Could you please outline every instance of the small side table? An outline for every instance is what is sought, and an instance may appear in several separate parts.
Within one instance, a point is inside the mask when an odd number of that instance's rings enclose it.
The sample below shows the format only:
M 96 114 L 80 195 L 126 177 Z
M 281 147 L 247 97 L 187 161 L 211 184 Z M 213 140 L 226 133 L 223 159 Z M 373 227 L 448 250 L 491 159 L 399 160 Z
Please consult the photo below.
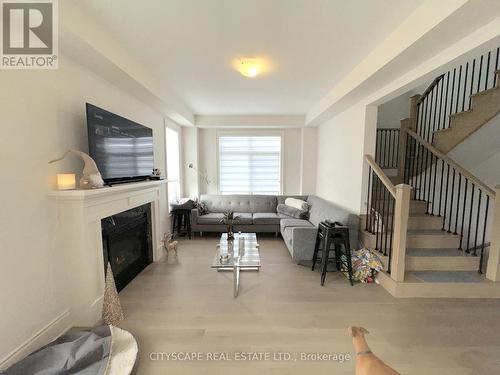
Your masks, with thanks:
M 191 210 L 185 209 L 177 209 L 171 211 L 172 219 L 172 236 L 175 237 L 176 233 L 180 236 L 180 235 L 187 234 L 190 240 L 191 238 Z

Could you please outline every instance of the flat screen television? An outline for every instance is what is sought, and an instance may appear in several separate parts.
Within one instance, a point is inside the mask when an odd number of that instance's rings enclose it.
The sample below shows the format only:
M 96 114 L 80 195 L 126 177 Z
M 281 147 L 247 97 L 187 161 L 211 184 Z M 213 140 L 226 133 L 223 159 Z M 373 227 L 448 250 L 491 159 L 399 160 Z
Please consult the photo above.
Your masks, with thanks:
M 153 133 L 152 129 L 90 104 L 86 102 L 86 109 L 89 147 L 89 154 L 94 159 L 103 178 L 106 183 L 113 183 L 141 180 L 147 179 L 152 173 L 154 166 L 153 143 Z

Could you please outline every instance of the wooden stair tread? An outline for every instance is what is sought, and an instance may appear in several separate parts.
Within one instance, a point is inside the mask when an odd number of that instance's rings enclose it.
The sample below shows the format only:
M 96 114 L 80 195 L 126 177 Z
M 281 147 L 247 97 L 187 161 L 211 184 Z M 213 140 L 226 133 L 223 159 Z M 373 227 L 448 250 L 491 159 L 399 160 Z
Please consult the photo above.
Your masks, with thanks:
M 422 229 L 414 230 L 410 229 L 407 233 L 411 236 L 430 236 L 451 237 L 459 237 L 459 235 L 457 234 L 449 233 L 440 229 Z
M 447 248 L 421 249 L 411 248 L 406 250 L 406 255 L 413 257 L 454 257 L 475 258 L 479 258 L 470 254 L 469 254 L 464 251 L 453 248 Z
M 405 274 L 405 283 L 431 283 L 436 284 L 447 283 L 491 283 L 491 281 L 487 279 L 482 275 L 475 271 L 407 271 Z
M 432 219 L 435 218 L 442 219 L 442 216 L 428 214 L 426 213 L 421 213 L 418 212 L 410 214 L 411 217 L 415 217 L 424 218 Z
M 446 238 L 455 237 L 459 237 L 459 235 L 457 234 L 449 233 L 440 229 L 419 229 L 417 230 L 408 230 L 407 233 L 408 236 L 416 237 L 417 236 L 431 236 L 448 237 Z M 376 235 L 376 233 L 371 233 L 363 229 L 363 232 L 365 232 L 370 235 Z M 383 233 L 384 237 L 386 233 L 391 234 L 391 231 L 384 231 Z
M 464 255 L 464 252 L 453 249 L 423 249 L 421 251 L 409 249 L 406 253 L 406 272 L 417 271 L 462 271 L 477 272 L 480 260 L 478 256 Z
M 493 298 L 497 299 L 500 298 L 500 283 L 492 282 L 475 271 L 407 271 L 405 277 L 405 282 L 397 282 L 391 279 L 390 275 L 385 270 L 377 274 L 376 278 L 379 284 L 393 296 L 399 298 Z
M 500 87 L 495 86 L 486 90 L 483 90 L 471 95 L 472 98 L 482 96 L 494 91 L 500 89 Z

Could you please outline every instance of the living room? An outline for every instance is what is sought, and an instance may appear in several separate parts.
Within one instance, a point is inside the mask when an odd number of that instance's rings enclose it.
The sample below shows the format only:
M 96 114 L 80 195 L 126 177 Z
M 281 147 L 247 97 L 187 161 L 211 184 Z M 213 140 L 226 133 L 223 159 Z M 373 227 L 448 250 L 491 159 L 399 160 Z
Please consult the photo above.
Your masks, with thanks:
M 330 1 L 314 0 L 230 1 L 172 0 L 147 2 L 83 0 L 1 1 L 2 44 L 0 77 L 2 190 L 0 288 L 0 374 L 46 374 L 267 373 L 366 373 L 362 366 L 385 363 L 381 373 L 492 374 L 497 372 L 500 283 L 500 199 L 496 199 L 500 148 L 498 143 L 500 6 L 497 0 L 418 0 Z

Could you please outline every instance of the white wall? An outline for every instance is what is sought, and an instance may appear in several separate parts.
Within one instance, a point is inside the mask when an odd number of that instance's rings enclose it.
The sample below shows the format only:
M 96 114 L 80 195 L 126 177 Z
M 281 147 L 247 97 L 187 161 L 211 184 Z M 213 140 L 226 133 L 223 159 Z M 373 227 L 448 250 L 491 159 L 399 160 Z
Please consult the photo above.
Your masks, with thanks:
M 284 137 L 283 164 L 283 194 L 290 195 L 299 194 L 301 191 L 301 179 L 300 175 L 301 169 L 301 130 L 297 128 L 292 129 L 287 129 L 283 130 Z
M 413 91 L 409 91 L 379 106 L 378 110 L 377 127 L 380 128 L 400 128 L 400 120 L 410 117 L 410 98 L 413 94 L 414 96 Z
M 317 127 L 301 128 L 301 153 L 300 190 L 300 194 L 310 195 L 311 194 L 315 194 L 316 190 L 317 166 L 317 141 L 318 143 L 317 134 Z
M 362 192 L 365 184 L 363 185 L 364 153 L 374 154 L 374 143 L 369 140 L 374 140 L 376 124 L 376 107 L 372 106 L 367 107 L 367 104 L 362 102 L 339 114 L 321 125 L 318 130 L 318 152 L 316 194 L 321 197 L 336 203 L 357 214 L 361 213 L 363 208 Z M 365 138 L 368 140 L 365 145 Z
M 198 177 L 198 174 L 195 170 L 187 168 L 187 163 L 193 163 L 195 167 L 199 167 L 198 144 L 198 129 L 194 127 L 183 127 L 182 146 L 183 160 L 181 164 L 181 169 L 183 177 L 182 186 L 183 184 L 183 197 L 197 197 L 198 195 L 200 181 Z
M 417 87 L 391 99 L 379 105 L 377 117 L 377 128 L 400 128 L 400 122 L 402 119 L 409 118 L 410 114 L 410 98 L 415 95 L 419 94 L 423 94 L 432 81 L 426 81 Z
M 55 247 L 55 232 L 57 228 L 56 202 L 46 194 L 54 187 L 56 173 L 81 171 L 82 163 L 74 157 L 49 166 L 48 161 L 59 156 L 70 147 L 87 151 L 85 102 L 89 102 L 153 128 L 155 139 L 155 165 L 165 172 L 164 123 L 162 115 L 113 86 L 83 67 L 61 55 L 59 69 L 52 71 L 0 71 L 0 79 L 3 88 L 0 92 L 0 123 L 3 131 L 0 140 L 0 165 L 3 177 L 1 183 L 0 245 L 2 256 L 0 264 L 0 333 L 0 365 L 7 357 L 45 327 L 52 329 L 54 334 L 72 324 L 70 317 L 54 321 L 57 317 L 65 317 L 69 306 L 66 282 L 71 276 L 65 273 L 62 254 L 72 251 Z M 161 203 L 161 230 L 167 229 L 166 190 Z
M 500 136 L 500 115 L 497 115 L 486 124 L 480 128 L 449 152 L 448 156 L 465 168 L 483 182 L 493 189 L 500 184 Z
M 207 185 L 201 178 L 199 181 L 199 195 L 204 194 L 218 194 L 217 171 L 217 129 L 213 128 L 207 128 L 205 129 L 199 129 L 198 134 L 198 155 L 199 159 L 198 170 L 202 173 L 206 173 L 211 184 Z
M 200 178 L 199 185 L 200 194 L 217 194 L 218 190 L 217 181 L 218 177 L 217 156 L 217 135 L 219 131 L 241 134 L 255 134 L 253 133 L 265 134 L 267 131 L 262 129 L 232 129 L 200 128 L 198 131 L 198 143 L 199 147 L 198 151 L 199 165 L 200 171 L 208 173 L 208 177 L 213 182 L 208 186 Z M 297 128 L 289 129 L 274 129 L 269 131 L 273 133 L 280 132 L 283 134 L 283 194 L 299 194 L 301 191 L 301 179 L 300 175 L 301 167 L 301 129 Z
M 472 174 L 473 174 L 490 187 L 493 188 L 500 185 L 500 167 L 499 169 L 500 161 L 500 150 L 495 155 L 484 161 L 472 169 L 471 170 Z

